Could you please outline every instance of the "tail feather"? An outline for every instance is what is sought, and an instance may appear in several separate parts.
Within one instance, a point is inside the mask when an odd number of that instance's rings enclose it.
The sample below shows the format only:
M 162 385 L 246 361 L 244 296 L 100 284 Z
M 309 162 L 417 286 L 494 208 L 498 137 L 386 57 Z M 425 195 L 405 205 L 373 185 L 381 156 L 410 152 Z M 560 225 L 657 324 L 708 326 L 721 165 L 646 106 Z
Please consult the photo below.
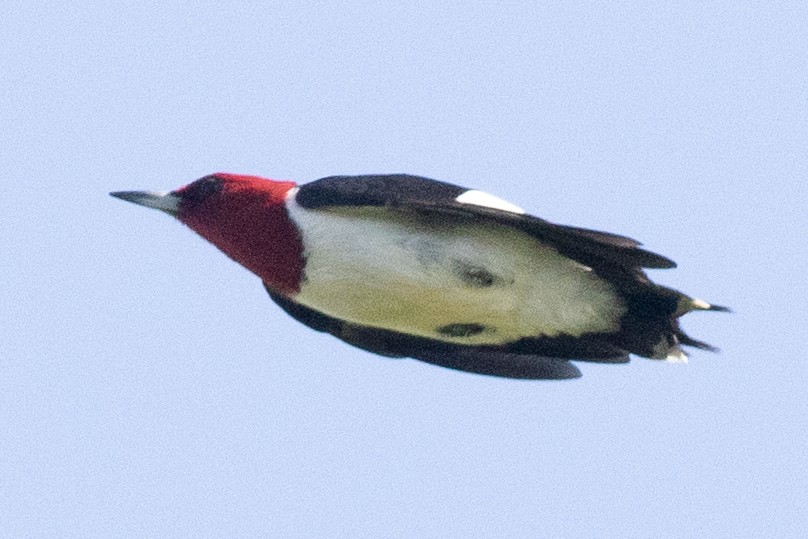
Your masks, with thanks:
M 696 310 L 722 312 L 732 312 L 730 308 L 721 305 L 711 304 L 703 300 L 686 296 L 677 292 L 680 296 L 678 304 L 677 317 Z
M 676 335 L 680 343 L 684 345 L 716 353 L 720 352 L 720 349 L 705 342 L 694 339 L 690 337 L 680 330 L 678 330 Z
M 680 346 L 687 346 L 718 353 L 718 348 L 688 336 L 679 326 L 678 318 L 687 313 L 698 310 L 703 311 L 731 312 L 729 308 L 686 296 L 675 290 L 657 285 L 653 285 L 648 288 L 631 296 L 628 303 L 628 309 L 622 320 L 621 330 L 617 337 L 617 345 L 634 354 L 653 359 L 662 359 L 672 362 L 686 362 L 688 358 Z

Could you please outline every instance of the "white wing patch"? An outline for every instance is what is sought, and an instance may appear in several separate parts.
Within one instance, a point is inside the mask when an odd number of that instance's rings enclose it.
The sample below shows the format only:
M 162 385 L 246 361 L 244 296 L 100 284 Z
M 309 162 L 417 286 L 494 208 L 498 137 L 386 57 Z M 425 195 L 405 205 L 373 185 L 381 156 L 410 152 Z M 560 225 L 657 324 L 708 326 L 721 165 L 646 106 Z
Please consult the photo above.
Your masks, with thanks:
M 462 204 L 467 204 L 491 208 L 517 214 L 524 214 L 525 210 L 511 203 L 500 198 L 485 192 L 477 190 L 468 190 L 456 197 L 455 201 Z

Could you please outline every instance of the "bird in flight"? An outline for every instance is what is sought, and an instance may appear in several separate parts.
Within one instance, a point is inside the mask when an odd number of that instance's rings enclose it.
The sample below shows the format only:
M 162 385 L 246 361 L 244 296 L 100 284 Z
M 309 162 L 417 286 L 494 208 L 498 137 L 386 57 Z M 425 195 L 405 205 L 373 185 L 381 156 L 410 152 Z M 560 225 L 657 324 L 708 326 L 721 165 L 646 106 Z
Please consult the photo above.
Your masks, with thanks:
M 326 332 L 355 347 L 386 357 L 409 357 L 452 369 L 501 377 L 531 379 L 568 379 L 582 375 L 570 360 L 609 363 L 628 363 L 630 354 L 653 359 L 687 361 L 682 345 L 709 350 L 716 349 L 683 333 L 677 318 L 691 311 L 725 311 L 729 310 L 651 282 L 643 268 L 673 268 L 674 261 L 643 249 L 637 241 L 619 235 L 552 223 L 527 214 L 520 207 L 484 192 L 418 176 L 400 174 L 326 177 L 304 185 L 246 175 L 216 173 L 169 192 L 121 191 L 110 195 L 172 215 L 261 279 L 271 299 L 291 317 L 317 331 Z

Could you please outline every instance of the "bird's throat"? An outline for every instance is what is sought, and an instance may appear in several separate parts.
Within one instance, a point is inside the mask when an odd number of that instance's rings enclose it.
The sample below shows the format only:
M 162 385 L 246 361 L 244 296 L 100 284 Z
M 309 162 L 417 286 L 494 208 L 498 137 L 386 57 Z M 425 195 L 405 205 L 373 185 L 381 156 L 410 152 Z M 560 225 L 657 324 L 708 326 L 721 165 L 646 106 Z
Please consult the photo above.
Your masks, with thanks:
M 229 257 L 259 277 L 271 288 L 283 294 L 290 295 L 299 291 L 304 262 L 303 251 L 297 230 L 289 220 L 284 206 L 276 204 L 252 204 L 241 205 L 237 211 L 206 212 L 202 214 L 183 215 L 179 218 L 192 229 L 217 247 Z

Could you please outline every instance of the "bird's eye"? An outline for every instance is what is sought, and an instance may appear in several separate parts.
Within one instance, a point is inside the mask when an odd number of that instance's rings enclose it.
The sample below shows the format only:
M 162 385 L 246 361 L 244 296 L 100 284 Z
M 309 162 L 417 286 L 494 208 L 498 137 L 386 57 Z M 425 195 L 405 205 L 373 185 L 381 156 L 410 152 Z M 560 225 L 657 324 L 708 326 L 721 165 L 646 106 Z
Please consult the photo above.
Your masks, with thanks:
M 195 181 L 178 192 L 184 201 L 201 202 L 222 191 L 223 185 L 222 179 L 214 175 L 210 175 Z

